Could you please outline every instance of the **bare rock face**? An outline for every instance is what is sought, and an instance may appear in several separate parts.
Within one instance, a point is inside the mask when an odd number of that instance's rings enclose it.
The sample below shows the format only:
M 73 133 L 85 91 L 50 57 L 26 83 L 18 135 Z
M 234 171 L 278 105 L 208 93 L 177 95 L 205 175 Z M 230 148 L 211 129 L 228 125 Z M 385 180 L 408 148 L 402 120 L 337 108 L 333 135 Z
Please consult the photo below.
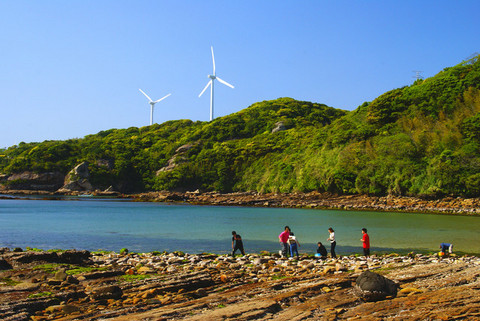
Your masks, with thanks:
M 275 122 L 275 127 L 273 128 L 271 132 L 274 133 L 281 131 L 283 131 L 287 129 L 284 123 L 285 122 L 280 121 L 276 123 Z
M 94 190 L 89 180 L 88 162 L 83 162 L 70 171 L 67 175 L 65 179 L 63 187 L 58 190 L 58 192 L 84 191 L 90 191 Z
M 191 144 L 186 144 L 184 145 L 183 145 L 177 148 L 176 151 L 177 154 L 186 152 L 192 148 L 194 146 Z
M 73 169 L 73 174 L 72 171 L 69 173 L 71 178 L 78 178 L 82 179 L 83 178 L 88 179 L 89 177 L 88 164 L 89 166 L 88 162 L 84 162 L 78 165 Z
M 160 169 L 156 172 L 156 175 L 158 175 L 162 172 L 167 172 L 172 170 L 176 168 L 177 165 L 183 163 L 187 161 L 187 159 L 184 154 L 193 147 L 195 146 L 191 144 L 186 144 L 177 148 L 174 155 L 168 160 L 168 165 Z
M 63 184 L 64 176 L 59 172 L 54 172 L 36 173 L 27 171 L 25 172 L 17 173 L 10 175 L 1 175 L 0 180 L 0 185 L 3 186 L 3 189 L 10 190 L 35 190 L 54 191 L 59 188 Z
M 387 296 L 396 297 L 398 285 L 393 281 L 386 278 L 385 277 L 370 271 L 365 271 L 357 278 L 355 287 L 354 288 L 354 293 L 360 298 L 365 301 L 377 301 L 385 299 Z

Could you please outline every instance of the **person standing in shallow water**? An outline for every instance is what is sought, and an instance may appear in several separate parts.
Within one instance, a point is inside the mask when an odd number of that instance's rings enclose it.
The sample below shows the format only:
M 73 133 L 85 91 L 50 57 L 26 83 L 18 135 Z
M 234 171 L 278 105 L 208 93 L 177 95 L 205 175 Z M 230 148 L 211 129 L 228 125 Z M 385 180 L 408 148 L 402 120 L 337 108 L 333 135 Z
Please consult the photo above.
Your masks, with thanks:
M 243 246 L 243 242 L 241 236 L 234 231 L 232 231 L 232 256 L 235 256 L 235 252 L 239 249 L 243 256 L 245 254 Z
M 290 234 L 290 230 L 289 226 L 285 226 L 284 230 L 279 236 L 279 240 L 281 244 L 282 247 L 281 254 L 282 257 L 287 257 L 288 255 L 289 250 L 288 241 Z
M 363 244 L 363 252 L 365 257 L 369 257 L 370 255 L 370 244 L 369 235 L 367 234 L 367 230 L 366 228 L 362 228 L 362 238 L 361 240 Z
M 330 241 L 331 247 L 331 256 L 332 258 L 336 258 L 335 248 L 336 246 L 335 234 L 333 228 L 331 227 L 328 229 L 329 233 L 329 238 L 327 238 L 327 241 Z

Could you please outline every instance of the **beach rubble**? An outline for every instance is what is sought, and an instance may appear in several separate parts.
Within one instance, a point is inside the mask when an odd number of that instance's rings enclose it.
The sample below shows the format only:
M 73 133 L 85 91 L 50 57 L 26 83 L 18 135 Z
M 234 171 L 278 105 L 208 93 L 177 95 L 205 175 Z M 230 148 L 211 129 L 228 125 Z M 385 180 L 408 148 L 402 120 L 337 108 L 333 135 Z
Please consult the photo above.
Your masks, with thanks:
M 440 257 L 433 255 L 411 254 L 404 256 L 394 254 L 369 257 L 344 256 L 337 259 L 318 260 L 306 254 L 297 260 L 283 259 L 274 254 L 265 253 L 234 257 L 214 254 L 156 253 L 131 253 L 123 255 L 105 252 L 93 253 L 72 250 L 58 253 L 31 251 L 24 252 L 0 249 L 0 320 L 252 320 L 418 320 L 433 319 L 437 320 L 476 319 L 480 318 L 480 258 L 474 256 Z M 375 297 L 375 303 L 356 295 L 362 274 L 385 281 L 399 291 Z

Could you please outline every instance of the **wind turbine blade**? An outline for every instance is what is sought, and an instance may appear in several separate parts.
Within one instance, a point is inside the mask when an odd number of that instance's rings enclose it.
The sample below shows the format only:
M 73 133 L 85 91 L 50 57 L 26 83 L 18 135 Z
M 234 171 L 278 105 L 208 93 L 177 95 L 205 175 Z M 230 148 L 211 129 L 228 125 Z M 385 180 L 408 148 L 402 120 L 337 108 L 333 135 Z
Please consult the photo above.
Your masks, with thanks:
M 147 94 L 140 89 L 139 90 L 140 92 L 147 97 L 147 98 L 151 103 L 153 101 Z
M 212 57 L 213 67 L 213 75 L 215 75 L 215 62 L 214 55 L 213 46 L 211 46 Z
M 217 80 L 223 84 L 228 86 L 232 88 L 234 88 L 234 86 L 221 79 L 217 77 L 216 76 L 216 80 Z
M 202 91 L 199 95 L 200 98 L 202 95 L 211 84 L 212 82 L 212 80 L 210 80 Z
M 154 103 L 157 103 L 161 101 L 171 95 L 172 94 L 168 94 L 162 98 L 157 100 L 158 101 L 154 101 Z

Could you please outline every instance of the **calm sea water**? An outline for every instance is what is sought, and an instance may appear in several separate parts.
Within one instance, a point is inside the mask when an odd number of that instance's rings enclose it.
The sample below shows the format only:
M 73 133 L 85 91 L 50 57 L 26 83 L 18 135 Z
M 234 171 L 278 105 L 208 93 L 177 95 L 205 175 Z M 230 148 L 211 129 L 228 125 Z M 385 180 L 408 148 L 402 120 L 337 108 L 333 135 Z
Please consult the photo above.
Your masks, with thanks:
M 353 211 L 204 206 L 172 205 L 161 203 L 143 203 L 113 200 L 79 198 L 67 200 L 0 200 L 0 247 L 34 247 L 44 249 L 67 249 L 108 250 L 119 251 L 122 247 L 136 252 L 165 251 L 179 250 L 190 253 L 212 252 L 221 254 L 231 251 L 231 231 L 236 230 L 242 237 L 247 252 L 258 252 L 262 250 L 279 251 L 278 236 L 285 225 L 289 225 L 301 243 L 300 252 L 314 253 L 317 241 L 322 241 L 327 247 L 328 227 L 335 228 L 337 243 L 337 253 L 344 254 L 361 251 L 361 227 L 367 227 L 370 236 L 372 251 L 437 251 L 440 242 L 450 242 L 454 244 L 454 250 L 469 253 L 480 254 L 480 217 Z

